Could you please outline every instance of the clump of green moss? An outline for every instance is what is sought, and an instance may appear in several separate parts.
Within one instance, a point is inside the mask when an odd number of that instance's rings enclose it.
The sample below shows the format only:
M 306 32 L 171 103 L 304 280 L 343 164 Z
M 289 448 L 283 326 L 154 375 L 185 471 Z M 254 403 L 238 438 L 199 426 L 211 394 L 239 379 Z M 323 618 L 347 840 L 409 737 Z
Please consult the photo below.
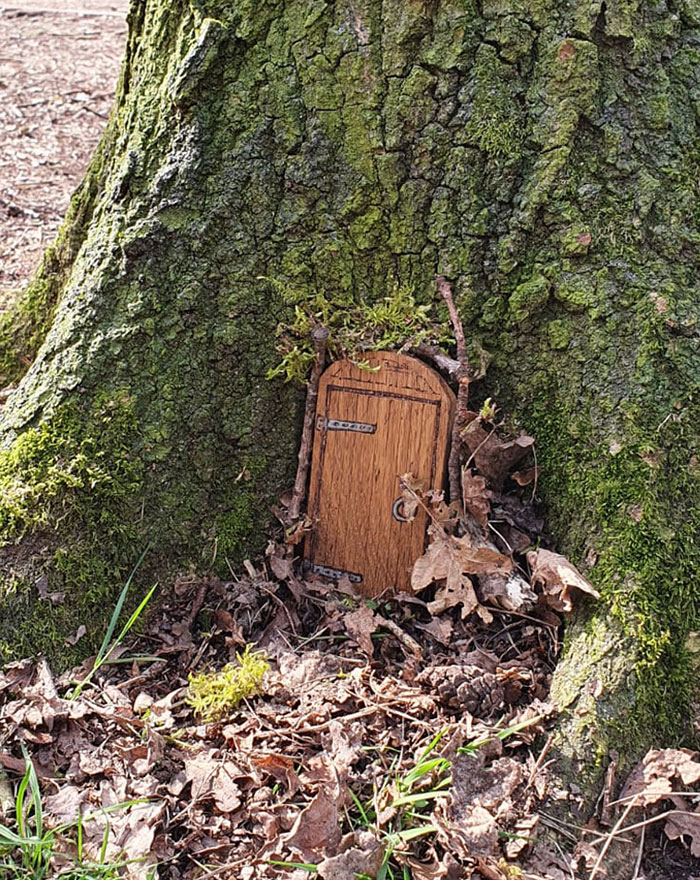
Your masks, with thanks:
M 544 275 L 538 273 L 528 280 L 518 285 L 509 300 L 509 309 L 512 320 L 517 323 L 523 322 L 540 309 L 547 303 L 550 293 L 550 283 Z
M 334 359 L 349 356 L 362 363 L 361 352 L 388 349 L 407 349 L 427 340 L 448 341 L 446 326 L 435 324 L 430 313 L 430 306 L 417 304 L 411 291 L 397 285 L 389 295 L 377 302 L 370 303 L 360 302 L 346 303 L 333 301 L 320 292 L 310 302 L 305 301 L 303 306 L 295 300 L 295 294 L 276 282 L 271 282 L 281 289 L 286 301 L 294 304 L 296 318 L 290 323 L 281 323 L 278 327 L 278 351 L 282 357 L 280 363 L 268 372 L 268 379 L 281 375 L 287 380 L 306 381 L 314 355 L 311 334 L 312 327 L 321 324 L 329 330 L 328 349 Z
M 9 449 L 0 452 L 0 544 L 16 539 L 26 532 L 41 529 L 54 529 L 63 533 L 69 532 L 77 517 L 88 528 L 107 523 L 109 504 L 140 487 L 140 464 L 131 454 L 135 427 L 126 395 L 114 395 L 99 400 L 93 412 L 87 419 L 90 430 L 85 429 L 85 417 L 75 405 L 65 405 L 48 421 L 21 434 Z M 120 531 L 118 515 L 111 524 Z
M 0 617 L 0 660 L 42 652 L 50 661 L 62 665 L 85 656 L 101 637 L 118 590 L 143 541 L 139 524 L 144 466 L 135 451 L 139 428 L 130 397 L 126 392 L 100 393 L 88 408 L 73 400 L 62 405 L 43 423 L 22 433 L 10 447 L 0 452 L 0 553 L 4 575 L 0 589 L 3 613 Z M 86 625 L 88 632 L 75 649 L 66 645 L 66 637 L 76 630 L 76 620 Z M 37 596 L 35 584 L 42 579 L 48 593 L 66 597 L 56 605 Z
M 513 66 L 500 60 L 496 48 L 483 43 L 476 54 L 474 95 L 472 114 L 467 126 L 469 136 L 481 150 L 488 154 L 514 158 L 521 155 L 524 127 L 524 122 L 517 96 L 518 81 Z
M 244 652 L 236 654 L 238 665 L 228 664 L 222 669 L 216 672 L 190 675 L 187 702 L 204 722 L 219 720 L 237 707 L 240 701 L 259 692 L 262 681 L 270 667 L 265 653 L 261 651 L 251 651 L 251 645 L 246 645 Z

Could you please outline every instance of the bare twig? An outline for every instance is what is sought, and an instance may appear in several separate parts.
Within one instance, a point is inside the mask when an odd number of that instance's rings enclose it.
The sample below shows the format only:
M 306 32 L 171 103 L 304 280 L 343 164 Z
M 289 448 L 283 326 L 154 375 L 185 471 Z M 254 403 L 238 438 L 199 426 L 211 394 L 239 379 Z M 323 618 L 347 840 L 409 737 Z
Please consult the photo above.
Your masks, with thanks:
M 538 772 L 542 766 L 545 758 L 554 740 L 554 733 L 550 734 L 543 747 L 536 761 L 531 770 L 526 787 L 526 791 L 530 788 L 533 783 Z
M 313 431 L 318 390 L 320 378 L 324 367 L 326 346 L 329 334 L 328 329 L 322 326 L 317 326 L 312 332 L 312 337 L 314 349 L 314 359 L 307 393 L 302 434 L 298 458 L 298 465 L 292 498 L 288 509 L 290 521 L 294 521 L 299 518 L 301 507 L 305 499 L 307 481 L 313 442 Z
M 418 642 L 414 639 L 393 621 L 386 618 L 376 613 L 375 619 L 379 624 L 390 631 L 413 656 L 418 660 L 422 660 L 423 653 Z
M 646 828 L 642 827 L 640 836 L 639 847 L 632 880 L 637 880 L 641 867 L 644 850 Z
M 616 774 L 619 758 L 618 753 L 611 749 L 610 756 L 610 761 L 606 773 L 600 817 L 600 824 L 608 827 L 612 825 L 612 794 L 614 789 Z
M 437 367 L 445 372 L 452 378 L 457 380 L 460 365 L 459 361 L 450 357 L 443 352 L 436 346 L 422 343 L 409 350 L 411 353 L 416 355 L 433 361 Z
M 621 833 L 624 822 L 630 812 L 636 804 L 636 800 L 632 800 L 627 806 L 607 836 L 590 874 L 588 880 L 594 880 L 599 873 L 605 856 L 614 839 Z M 633 825 L 623 830 L 629 832 Z
M 457 371 L 458 391 L 456 411 L 452 432 L 452 436 L 448 467 L 450 490 L 450 500 L 455 501 L 461 499 L 461 478 L 460 457 L 461 433 L 467 421 L 470 370 L 464 334 L 463 326 L 454 301 L 451 285 L 444 276 L 435 275 L 438 289 L 446 304 L 455 336 L 459 366 Z

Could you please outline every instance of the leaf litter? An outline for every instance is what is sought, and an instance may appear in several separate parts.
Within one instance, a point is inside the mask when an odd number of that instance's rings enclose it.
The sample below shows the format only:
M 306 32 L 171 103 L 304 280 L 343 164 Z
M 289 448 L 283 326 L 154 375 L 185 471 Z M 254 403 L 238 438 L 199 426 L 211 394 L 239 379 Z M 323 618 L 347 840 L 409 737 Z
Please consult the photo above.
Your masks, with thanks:
M 82 855 L 116 861 L 124 878 L 188 880 L 203 877 L 351 880 L 359 878 L 558 880 L 575 876 L 576 867 L 603 878 L 602 856 L 615 836 L 651 820 L 634 818 L 641 810 L 660 809 L 666 835 L 700 854 L 700 811 L 682 789 L 700 781 L 699 756 L 686 750 L 655 750 L 635 769 L 608 810 L 613 830 L 587 828 L 572 855 L 553 849 L 544 833 L 542 801 L 559 795 L 538 741 L 557 714 L 547 697 L 559 650 L 560 617 L 581 597 L 597 598 L 595 590 L 567 559 L 543 546 L 546 542 L 533 488 L 538 472 L 521 464 L 532 449 L 531 437 L 501 440 L 498 425 L 469 428 L 460 502 L 448 504 L 440 493 L 426 491 L 409 474 L 403 475 L 404 513 L 412 517 L 421 506 L 429 512 L 428 548 L 413 570 L 413 593 L 365 601 L 346 577 L 332 584 L 302 572 L 294 550 L 305 527 L 297 526 L 269 545 L 265 558 L 229 581 L 183 575 L 149 619 L 142 635 L 128 646 L 120 645 L 96 674 L 89 662 L 55 679 L 45 660 L 12 662 L 0 674 L 0 769 L 2 825 L 12 824 L 12 785 L 25 770 L 27 752 L 42 786 L 44 823 L 57 830 L 56 871 L 76 855 L 75 821 L 81 816 Z M 486 467 L 481 450 L 496 450 Z M 468 426 L 484 418 L 470 412 Z

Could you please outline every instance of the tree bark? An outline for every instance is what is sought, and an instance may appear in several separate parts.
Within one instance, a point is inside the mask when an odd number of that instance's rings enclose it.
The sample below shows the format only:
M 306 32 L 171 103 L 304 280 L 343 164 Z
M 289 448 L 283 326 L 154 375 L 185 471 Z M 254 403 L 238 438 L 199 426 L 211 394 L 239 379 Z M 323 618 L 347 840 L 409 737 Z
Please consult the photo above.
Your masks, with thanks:
M 553 691 L 565 713 L 559 750 L 572 772 L 599 772 L 612 744 L 627 761 L 651 742 L 688 740 L 691 682 L 684 643 L 698 625 L 700 496 L 698 223 L 700 8 L 696 0 L 479 0 L 270 0 L 266 3 L 147 0 L 132 5 L 128 48 L 110 126 L 59 239 L 20 306 L 0 326 L 0 365 L 8 380 L 23 377 L 2 413 L 0 473 L 4 584 L 0 650 L 5 657 L 37 649 L 71 659 L 63 639 L 82 621 L 95 639 L 115 591 L 146 543 L 152 546 L 143 578 L 181 567 L 231 563 L 258 545 L 271 498 L 292 481 L 302 396 L 265 374 L 275 363 L 275 328 L 291 311 L 272 278 L 303 303 L 322 298 L 331 308 L 383 298 L 394 284 L 406 287 L 448 321 L 432 280 L 437 272 L 452 283 L 471 349 L 490 353 L 490 372 L 471 389 L 475 398 L 491 396 L 538 440 L 541 487 L 558 547 L 584 568 L 605 599 L 570 627 Z M 37 588 L 66 600 L 37 600 Z

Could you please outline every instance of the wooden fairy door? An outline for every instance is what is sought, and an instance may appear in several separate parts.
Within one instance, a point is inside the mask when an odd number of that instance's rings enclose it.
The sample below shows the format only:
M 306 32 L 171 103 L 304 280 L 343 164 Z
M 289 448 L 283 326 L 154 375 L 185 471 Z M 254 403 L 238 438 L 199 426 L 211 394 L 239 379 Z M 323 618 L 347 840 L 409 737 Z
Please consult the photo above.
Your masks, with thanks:
M 409 472 L 429 488 L 443 488 L 450 427 L 455 403 L 454 395 L 441 376 L 420 361 L 391 352 L 366 353 L 369 369 L 362 369 L 348 360 L 336 361 L 322 375 L 319 386 L 309 494 L 309 513 L 313 526 L 305 548 L 308 567 L 317 573 L 332 579 L 347 575 L 366 596 L 409 589 L 412 565 L 424 551 L 427 521 L 422 509 L 411 523 L 402 516 L 400 477 Z

